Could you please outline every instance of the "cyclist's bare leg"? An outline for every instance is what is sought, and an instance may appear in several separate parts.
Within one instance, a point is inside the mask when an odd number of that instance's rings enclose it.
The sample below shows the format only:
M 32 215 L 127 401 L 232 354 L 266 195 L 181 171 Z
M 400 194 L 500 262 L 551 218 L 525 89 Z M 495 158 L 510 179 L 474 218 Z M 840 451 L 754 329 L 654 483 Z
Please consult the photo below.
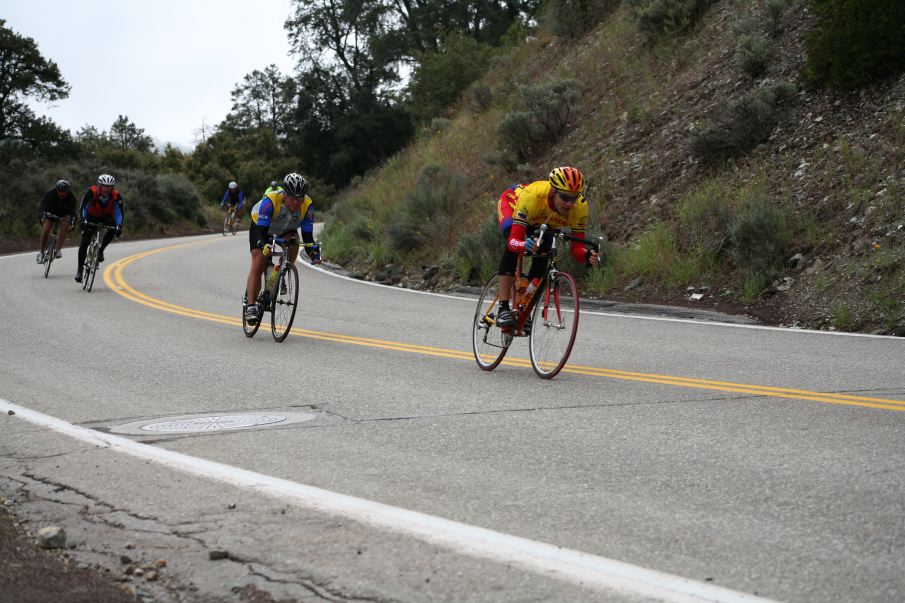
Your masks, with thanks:
M 499 277 L 500 287 L 498 293 L 499 302 L 509 302 L 511 298 L 511 292 L 513 288 L 514 276 L 512 275 L 500 275 Z
M 47 243 L 53 224 L 52 220 L 48 218 L 42 219 L 42 230 L 40 238 L 39 252 L 43 252 Z
M 57 247 L 58 249 L 62 248 L 65 242 L 71 227 L 71 225 L 68 219 L 62 219 L 60 224 Z
M 263 254 L 263 250 L 258 249 L 251 250 L 252 260 L 251 267 L 248 275 L 246 288 L 248 304 L 254 303 L 260 291 L 261 285 L 261 278 L 264 270 L 269 262 L 269 258 Z

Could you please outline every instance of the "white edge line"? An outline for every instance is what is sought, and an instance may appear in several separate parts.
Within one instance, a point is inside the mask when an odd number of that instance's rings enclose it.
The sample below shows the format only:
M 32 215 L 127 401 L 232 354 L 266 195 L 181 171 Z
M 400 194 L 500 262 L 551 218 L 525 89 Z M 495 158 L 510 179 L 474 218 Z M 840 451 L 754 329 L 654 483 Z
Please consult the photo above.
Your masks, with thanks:
M 829 336 L 837 336 L 888 339 L 905 341 L 905 339 L 896 336 L 861 333 L 852 333 L 760 325 L 741 324 L 716 321 L 642 315 L 629 313 L 618 313 L 587 310 L 582 309 L 582 315 L 590 315 L 610 317 L 624 319 L 658 321 L 692 324 L 699 326 L 709 326 L 759 330 L 776 331 L 788 334 L 809 334 Z M 320 266 L 315 266 L 302 260 L 300 255 L 296 261 L 309 269 L 321 272 L 332 277 L 370 286 L 379 287 L 416 294 L 433 296 L 470 302 L 475 303 L 476 297 L 465 297 L 440 293 L 423 291 L 368 281 L 363 280 L 335 273 Z
M 673 602 L 759 602 L 767 599 L 602 557 L 535 541 L 330 491 L 179 453 L 114 435 L 100 433 L 0 399 L 0 410 L 5 415 L 12 410 L 17 417 L 101 448 L 107 448 L 203 477 L 211 478 L 284 501 L 288 498 L 297 505 L 343 516 L 375 527 L 405 534 L 468 556 L 517 565 L 526 570 L 594 589 L 619 592 Z

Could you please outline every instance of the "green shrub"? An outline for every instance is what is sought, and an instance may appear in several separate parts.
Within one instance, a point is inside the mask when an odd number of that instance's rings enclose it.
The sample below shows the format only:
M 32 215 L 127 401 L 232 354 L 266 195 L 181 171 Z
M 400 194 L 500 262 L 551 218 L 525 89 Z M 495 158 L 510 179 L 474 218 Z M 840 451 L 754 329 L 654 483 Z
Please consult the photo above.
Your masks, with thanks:
M 746 302 L 752 302 L 757 300 L 767 287 L 769 283 L 769 277 L 763 273 L 754 271 L 746 273 L 742 282 L 741 293 L 742 300 Z
M 465 234 L 460 238 L 456 248 L 455 257 L 455 264 L 458 277 L 465 282 L 477 285 L 483 284 L 497 269 L 503 246 L 503 241 L 498 228 L 497 220 L 495 214 L 481 224 L 478 232 Z
M 758 77 L 765 73 L 767 66 L 773 55 L 773 50 L 768 39 L 760 34 L 753 33 L 740 36 L 737 40 L 733 59 L 736 65 L 744 72 L 752 77 Z
M 406 253 L 416 251 L 424 247 L 430 240 L 444 239 L 452 233 L 461 200 L 467 188 L 467 179 L 463 174 L 432 164 L 424 167 L 414 189 L 405 196 L 401 213 L 396 221 L 390 224 L 388 230 L 389 244 L 391 249 L 397 252 Z
M 725 159 L 742 155 L 768 139 L 779 119 L 781 106 L 792 99 L 794 95 L 794 86 L 784 83 L 766 87 L 762 87 L 747 95 L 729 102 L 715 119 L 704 121 L 695 128 L 690 137 L 690 153 L 705 164 L 714 164 Z
M 523 163 L 540 151 L 557 141 L 566 131 L 581 93 L 578 84 L 573 80 L 553 80 L 541 85 L 522 87 L 520 92 L 521 106 L 505 115 L 498 126 L 498 132 L 503 148 L 516 154 L 519 163 Z
M 806 77 L 814 84 L 827 85 L 845 90 L 856 89 L 876 80 L 905 69 L 905 3 L 900 0 L 810 0 L 818 21 L 817 27 L 807 38 L 808 58 L 805 70 Z
M 652 39 L 680 34 L 696 23 L 699 18 L 716 0 L 631 0 L 634 14 L 640 30 Z
M 729 244 L 729 232 L 733 217 L 733 199 L 724 186 L 717 182 L 710 182 L 691 191 L 681 198 L 677 207 L 677 229 L 681 245 L 686 250 L 698 250 L 704 255 L 719 256 Z
M 458 98 L 459 94 L 482 75 L 486 69 L 493 52 L 491 47 L 480 43 L 468 36 L 453 33 L 447 36 L 440 51 L 432 53 L 417 53 L 416 58 L 417 62 L 408 87 L 411 96 L 412 112 L 422 122 L 438 115 Z
M 781 22 L 790 0 L 766 0 L 765 7 L 770 33 L 774 35 L 781 30 Z
M 554 0 L 551 5 L 546 16 L 550 24 L 550 30 L 558 37 L 570 40 L 576 40 L 592 29 L 603 20 L 619 6 L 621 0 Z
M 468 97 L 470 109 L 475 113 L 482 113 L 486 111 L 491 107 L 493 99 L 492 91 L 488 85 L 481 83 L 477 83 L 469 88 Z
M 836 300 L 829 305 L 829 316 L 830 322 L 834 329 L 838 331 L 854 331 L 858 329 L 859 323 L 851 306 L 847 301 L 841 300 Z
M 785 249 L 790 237 L 785 212 L 774 205 L 765 190 L 754 189 L 741 201 L 730 226 L 731 255 L 735 266 L 744 272 L 771 275 L 777 267 L 782 265 Z

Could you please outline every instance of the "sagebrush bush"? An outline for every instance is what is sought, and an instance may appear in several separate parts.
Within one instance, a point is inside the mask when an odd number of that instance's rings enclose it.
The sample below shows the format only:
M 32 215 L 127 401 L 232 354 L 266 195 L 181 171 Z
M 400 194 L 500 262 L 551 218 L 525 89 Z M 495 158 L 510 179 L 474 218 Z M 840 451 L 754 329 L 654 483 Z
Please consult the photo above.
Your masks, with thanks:
M 810 0 L 818 21 L 817 27 L 807 38 L 808 58 L 804 73 L 813 84 L 830 86 L 846 90 L 856 89 L 876 80 L 905 69 L 905 3 L 900 0 Z
M 486 111 L 492 106 L 493 98 L 493 94 L 491 89 L 487 84 L 481 83 L 476 83 L 469 88 L 468 95 L 469 106 L 472 112 L 477 113 L 482 113 Z
M 464 234 L 459 240 L 455 254 L 455 264 L 458 277 L 464 282 L 475 285 L 481 285 L 497 270 L 499 261 L 503 248 L 503 240 L 500 234 L 495 214 L 490 214 L 488 220 L 482 222 L 477 232 Z
M 576 81 L 568 79 L 555 80 L 536 86 L 522 86 L 519 97 L 523 104 L 505 115 L 498 126 L 498 134 L 502 147 L 517 156 L 519 163 L 523 163 L 546 147 L 556 142 L 567 130 L 581 92 Z
M 744 72 L 750 76 L 755 78 L 764 74 L 773 55 L 773 50 L 770 40 L 761 34 L 751 33 L 740 36 L 737 40 L 733 59 L 736 65 Z
M 395 252 L 408 253 L 421 249 L 430 241 L 444 240 L 454 232 L 455 220 L 461 209 L 460 201 L 467 189 L 467 179 L 463 174 L 434 164 L 425 166 L 413 190 L 406 195 L 399 217 L 388 228 L 389 247 Z
M 711 120 L 705 120 L 692 131 L 690 138 L 690 151 L 692 156 L 706 163 L 712 164 L 733 157 L 741 156 L 768 139 L 779 119 L 781 106 L 794 98 L 795 87 L 790 84 L 782 83 L 776 85 L 762 87 L 747 95 L 729 102 L 719 114 Z
M 735 266 L 743 272 L 770 275 L 783 263 L 785 249 L 790 237 L 790 233 L 785 212 L 775 205 L 765 191 L 755 189 L 747 196 L 741 200 L 730 225 L 731 256 Z
M 695 24 L 700 17 L 716 0 L 631 0 L 634 14 L 640 30 L 651 39 L 680 34 Z
M 680 200 L 677 209 L 677 231 L 681 247 L 686 251 L 698 250 L 702 253 L 712 256 L 719 256 L 729 244 L 729 232 L 733 217 L 733 199 L 719 182 L 712 181 L 689 192 Z

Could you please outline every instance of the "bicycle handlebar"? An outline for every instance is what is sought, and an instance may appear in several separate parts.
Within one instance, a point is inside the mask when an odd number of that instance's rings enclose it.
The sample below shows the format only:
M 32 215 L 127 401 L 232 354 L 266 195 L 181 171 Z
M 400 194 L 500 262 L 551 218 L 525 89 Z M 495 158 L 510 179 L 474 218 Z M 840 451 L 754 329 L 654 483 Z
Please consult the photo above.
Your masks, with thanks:
M 560 236 L 565 240 L 583 243 L 589 246 L 595 251 L 599 253 L 600 251 L 600 242 L 603 238 L 598 236 L 597 241 L 560 232 L 558 232 L 553 236 Z M 541 224 L 539 227 L 537 236 L 535 242 L 535 246 L 539 249 L 544 235 L 548 228 L 547 224 Z M 535 253 L 526 254 L 526 255 L 535 256 L 539 256 L 548 255 L 548 253 Z
M 46 212 L 42 212 L 42 218 L 47 218 L 56 221 L 65 221 L 71 224 L 74 222 L 72 216 L 62 217 L 57 215 L 50 212 Z

